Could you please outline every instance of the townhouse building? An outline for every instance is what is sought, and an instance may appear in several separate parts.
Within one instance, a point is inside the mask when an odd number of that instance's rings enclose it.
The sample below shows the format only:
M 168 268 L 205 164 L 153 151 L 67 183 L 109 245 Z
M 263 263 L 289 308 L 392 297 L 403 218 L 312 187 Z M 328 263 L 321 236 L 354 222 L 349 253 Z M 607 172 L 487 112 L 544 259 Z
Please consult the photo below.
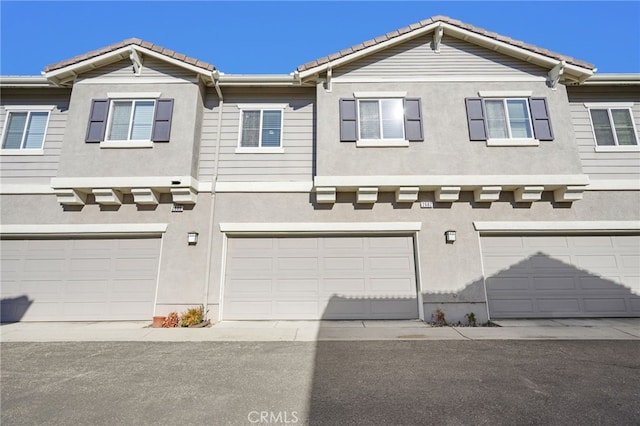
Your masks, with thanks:
M 449 321 L 462 321 L 472 312 L 479 322 L 500 318 L 639 317 L 640 313 L 640 80 L 639 74 L 598 74 L 594 65 L 439 15 L 297 67 L 290 75 L 228 75 L 210 64 L 138 39 L 130 39 L 45 67 L 41 76 L 0 76 L 0 174 L 1 311 L 3 321 L 149 320 L 153 317 L 203 304 L 212 320 L 311 319 L 430 319 L 439 308 Z

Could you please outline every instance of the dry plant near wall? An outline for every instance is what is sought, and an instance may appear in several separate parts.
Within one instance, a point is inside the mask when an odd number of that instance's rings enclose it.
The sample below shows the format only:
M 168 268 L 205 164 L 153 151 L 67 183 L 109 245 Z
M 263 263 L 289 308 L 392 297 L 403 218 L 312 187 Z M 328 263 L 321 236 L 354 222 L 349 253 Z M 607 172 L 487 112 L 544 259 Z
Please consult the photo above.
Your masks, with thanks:
M 204 310 L 203 306 L 191 308 L 181 314 L 180 321 L 180 327 L 187 327 L 196 325 L 201 324 L 204 320 Z
M 180 320 L 178 315 L 177 312 L 172 312 L 167 315 L 167 316 L 163 323 L 162 327 L 165 328 L 173 328 L 178 327 Z

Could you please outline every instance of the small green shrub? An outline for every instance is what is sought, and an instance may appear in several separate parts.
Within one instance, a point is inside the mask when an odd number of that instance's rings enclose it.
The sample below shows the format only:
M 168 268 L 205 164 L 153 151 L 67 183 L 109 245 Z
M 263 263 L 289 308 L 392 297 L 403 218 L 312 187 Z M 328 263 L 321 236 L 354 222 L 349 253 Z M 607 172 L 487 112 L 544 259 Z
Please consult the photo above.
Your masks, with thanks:
M 180 323 L 181 327 L 188 327 L 192 325 L 196 325 L 202 323 L 204 319 L 204 308 L 202 305 L 198 307 L 191 308 L 181 314 Z
M 465 315 L 469 326 L 474 327 L 478 326 L 477 325 L 475 314 L 472 312 L 469 313 Z
M 173 328 L 178 327 L 180 321 L 177 312 L 172 312 L 167 315 L 167 316 L 164 321 L 162 327 L 165 328 Z

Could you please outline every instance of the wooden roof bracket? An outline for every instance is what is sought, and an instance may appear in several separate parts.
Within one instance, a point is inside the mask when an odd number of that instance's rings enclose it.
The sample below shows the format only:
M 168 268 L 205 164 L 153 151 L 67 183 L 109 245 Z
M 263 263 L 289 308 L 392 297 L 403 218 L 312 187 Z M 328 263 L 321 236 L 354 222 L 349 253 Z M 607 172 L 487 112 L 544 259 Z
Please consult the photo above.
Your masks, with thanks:
M 129 58 L 131 60 L 133 67 L 133 71 L 135 75 L 141 75 L 143 61 L 141 56 L 137 50 L 135 48 L 131 47 L 130 49 L 130 53 Z
M 556 90 L 558 82 L 564 73 L 565 66 L 567 66 L 565 60 L 561 61 L 548 72 L 548 83 L 552 90 Z
M 438 26 L 434 31 L 433 38 L 433 49 L 435 53 L 440 53 L 440 46 L 441 42 L 444 32 L 444 27 L 441 21 Z

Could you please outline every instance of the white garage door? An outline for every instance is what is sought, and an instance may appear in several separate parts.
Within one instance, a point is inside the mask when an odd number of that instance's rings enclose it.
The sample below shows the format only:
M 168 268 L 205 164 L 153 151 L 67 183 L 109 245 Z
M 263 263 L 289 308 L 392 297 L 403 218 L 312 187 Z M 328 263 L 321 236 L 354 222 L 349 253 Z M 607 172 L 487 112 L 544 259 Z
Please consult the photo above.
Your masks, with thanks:
M 223 306 L 223 319 L 406 319 L 418 317 L 413 242 L 410 236 L 379 236 L 369 237 L 229 238 Z
M 2 321 L 76 321 L 99 320 L 149 320 L 152 316 L 157 278 L 160 238 L 145 238 L 93 239 L 76 238 L 72 239 L 1 240 L 1 275 Z
M 640 317 L 640 236 L 482 236 L 482 246 L 488 302 L 491 318 L 617 317 Z

